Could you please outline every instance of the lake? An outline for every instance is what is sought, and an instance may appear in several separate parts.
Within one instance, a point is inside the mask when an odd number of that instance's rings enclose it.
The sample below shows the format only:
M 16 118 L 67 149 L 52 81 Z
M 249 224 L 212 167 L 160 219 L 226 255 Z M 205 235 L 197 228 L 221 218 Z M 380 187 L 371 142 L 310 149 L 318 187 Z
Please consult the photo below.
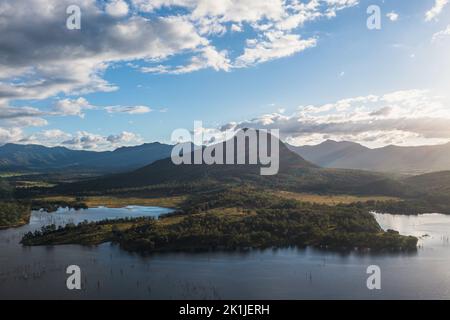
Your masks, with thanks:
M 129 253 L 110 243 L 90 247 L 74 245 L 35 247 L 22 247 L 19 242 L 23 234 L 47 224 L 61 224 L 128 217 L 149 216 L 157 217 L 172 210 L 166 208 L 133 206 L 119 209 L 93 208 L 79 211 L 60 209 L 55 213 L 33 212 L 29 225 L 19 228 L 0 231 L 0 299 L 18 299 L 154 299 L 450 299 L 450 216 L 431 214 L 416 216 L 401 216 L 385 214 L 375 214 L 377 220 L 383 228 L 397 230 L 402 234 L 420 236 L 418 252 L 408 254 L 368 254 L 328 252 L 311 249 L 299 249 L 291 248 L 272 250 L 226 253 L 222 252 L 161 254 L 146 256 Z M 66 267 L 73 264 L 80 266 L 82 273 L 82 291 L 69 291 L 66 287 Z M 381 290 L 368 290 L 366 286 L 366 270 L 369 265 L 378 265 L 381 269 Z

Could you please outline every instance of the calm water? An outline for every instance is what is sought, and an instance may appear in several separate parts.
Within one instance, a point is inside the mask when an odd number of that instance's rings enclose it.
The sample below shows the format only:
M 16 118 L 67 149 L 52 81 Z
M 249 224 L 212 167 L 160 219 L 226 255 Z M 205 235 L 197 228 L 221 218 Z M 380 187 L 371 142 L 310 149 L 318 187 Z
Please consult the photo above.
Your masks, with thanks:
M 325 252 L 309 249 L 304 250 L 290 249 L 258 251 L 238 253 L 165 254 L 145 257 L 128 253 L 111 244 L 89 247 L 75 245 L 40 247 L 23 247 L 18 244 L 23 233 L 49 223 L 63 224 L 73 222 L 100 220 L 120 217 L 155 216 L 170 211 L 162 208 L 129 207 L 121 209 L 98 208 L 79 211 L 61 210 L 53 214 L 34 212 L 30 224 L 21 228 L 0 231 L 0 298 L 45 298 L 68 299 L 85 298 L 190 299 L 308 299 L 317 298 L 360 299 L 364 298 L 375 299 L 386 298 L 390 299 L 425 298 L 450 299 L 450 216 L 434 214 L 417 216 L 400 216 L 376 214 L 377 219 L 382 227 L 421 237 L 419 251 L 413 254 L 360 255 Z M 65 268 L 72 264 L 80 265 L 82 272 L 83 290 L 77 292 L 67 290 L 65 286 L 66 279 Z M 382 290 L 370 291 L 366 288 L 366 267 L 373 264 L 380 265 L 382 272 Z

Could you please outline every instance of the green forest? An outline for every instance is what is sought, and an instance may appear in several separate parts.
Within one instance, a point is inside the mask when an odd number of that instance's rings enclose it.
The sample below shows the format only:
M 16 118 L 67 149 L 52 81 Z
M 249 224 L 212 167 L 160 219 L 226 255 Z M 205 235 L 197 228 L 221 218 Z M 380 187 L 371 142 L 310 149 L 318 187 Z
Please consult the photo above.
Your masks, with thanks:
M 0 203 L 0 229 L 11 227 L 15 227 L 27 224 L 30 216 L 30 208 L 29 206 L 10 201 L 5 201 L 1 200 Z

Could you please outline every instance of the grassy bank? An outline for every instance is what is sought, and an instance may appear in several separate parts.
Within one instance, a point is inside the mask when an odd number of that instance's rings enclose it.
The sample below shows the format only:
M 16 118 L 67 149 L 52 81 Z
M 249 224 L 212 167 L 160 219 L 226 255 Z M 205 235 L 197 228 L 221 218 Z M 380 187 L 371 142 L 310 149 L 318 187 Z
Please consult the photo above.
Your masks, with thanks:
M 380 196 L 365 196 L 338 194 L 324 194 L 304 193 L 300 193 L 284 191 L 274 191 L 273 194 L 281 197 L 286 199 L 290 199 L 297 200 L 302 202 L 306 202 L 329 205 L 349 204 L 361 202 L 364 203 L 371 201 L 380 202 L 384 202 L 388 201 L 393 202 L 401 201 L 401 199 L 396 197 Z
M 78 200 L 82 202 L 88 207 L 95 207 L 104 206 L 110 208 L 120 208 L 125 207 L 130 205 L 145 206 L 154 206 L 174 208 L 178 207 L 186 198 L 186 196 L 162 197 L 131 197 L 109 196 L 91 196 L 85 197 L 63 196 L 53 196 L 49 197 L 43 197 L 36 199 L 49 202 L 73 202 Z

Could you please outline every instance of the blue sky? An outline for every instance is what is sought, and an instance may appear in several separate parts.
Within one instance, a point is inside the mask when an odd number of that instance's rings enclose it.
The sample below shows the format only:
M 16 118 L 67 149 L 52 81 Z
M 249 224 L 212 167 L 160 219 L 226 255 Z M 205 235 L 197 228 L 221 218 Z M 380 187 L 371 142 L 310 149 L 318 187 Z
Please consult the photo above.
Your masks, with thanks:
M 233 2 L 226 8 L 210 6 L 206 0 L 162 0 L 104 1 L 82 0 L 69 3 L 79 3 L 82 13 L 81 30 L 46 29 L 65 19 L 64 1 L 30 0 L 38 8 L 48 4 L 49 11 L 29 18 L 27 27 L 16 23 L 0 36 L 0 46 L 12 50 L 0 50 L 0 90 L 0 142 L 37 143 L 98 150 L 155 141 L 170 142 L 171 132 L 178 128 L 192 129 L 194 120 L 201 120 L 206 128 L 217 128 L 229 123 L 235 129 L 246 126 L 279 128 L 284 139 L 293 144 L 313 144 L 328 139 L 351 140 L 375 147 L 390 144 L 408 145 L 442 143 L 450 141 L 450 102 L 448 94 L 450 87 L 450 5 L 446 0 L 370 1 L 344 0 L 302 1 L 262 0 L 267 6 L 259 6 L 257 1 L 249 0 L 243 9 Z M 306 17 L 304 23 L 290 28 L 275 26 L 298 13 L 288 5 L 306 5 L 311 2 L 319 2 L 315 10 L 302 9 Z M 381 8 L 381 30 L 369 30 L 366 25 L 368 6 L 374 4 Z M 15 5 L 15 11 L 6 14 L 6 19 L 15 17 L 19 12 L 26 15 L 28 1 L 8 1 Z M 48 43 L 45 36 L 34 44 L 18 43 L 10 38 L 20 33 L 25 39 L 38 37 L 52 32 Z M 101 28 L 113 29 L 122 24 L 126 30 L 118 36 L 119 28 L 106 35 L 90 33 Z M 11 55 L 24 50 L 37 51 L 21 59 Z M 144 18 L 134 30 L 130 25 L 136 17 Z M 278 11 L 280 2 L 287 12 L 281 19 Z M 168 22 L 150 24 L 161 17 L 168 18 Z M 42 56 L 52 49 L 52 60 Z M 253 17 L 245 12 L 254 7 Z M 243 55 L 247 47 L 252 54 Z M 67 34 L 63 40 L 57 33 Z M 69 56 L 62 54 L 70 49 Z

